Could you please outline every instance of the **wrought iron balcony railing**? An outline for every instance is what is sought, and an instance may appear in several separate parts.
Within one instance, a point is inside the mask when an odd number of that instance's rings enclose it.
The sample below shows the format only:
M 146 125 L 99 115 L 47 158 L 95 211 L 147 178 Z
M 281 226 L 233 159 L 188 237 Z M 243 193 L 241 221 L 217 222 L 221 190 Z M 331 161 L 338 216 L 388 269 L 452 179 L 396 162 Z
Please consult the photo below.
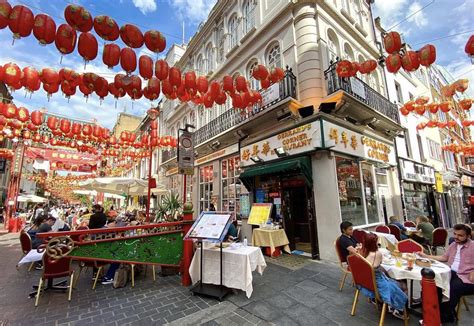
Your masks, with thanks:
M 372 88 L 363 81 L 357 77 L 343 78 L 339 77 L 336 72 L 336 63 L 334 63 L 324 72 L 327 83 L 328 95 L 340 90 L 342 90 L 374 110 L 382 114 L 396 122 L 400 123 L 397 105 L 391 102 L 381 94 Z
M 162 150 L 161 155 L 161 163 L 166 162 L 175 157 L 177 157 L 177 149 L 175 148 L 173 148 L 169 150 Z

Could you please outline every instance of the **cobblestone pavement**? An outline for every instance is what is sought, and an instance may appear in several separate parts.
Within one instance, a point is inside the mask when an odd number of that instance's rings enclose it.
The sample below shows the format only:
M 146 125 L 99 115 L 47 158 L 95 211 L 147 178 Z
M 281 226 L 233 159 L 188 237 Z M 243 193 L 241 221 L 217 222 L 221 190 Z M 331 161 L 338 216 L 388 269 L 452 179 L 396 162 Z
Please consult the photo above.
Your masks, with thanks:
M 57 293 L 47 293 L 41 297 L 39 305 L 36 309 L 33 300 L 26 297 L 32 285 L 36 285 L 40 275 L 39 271 L 27 272 L 27 266 L 22 266 L 17 272 L 15 265 L 21 255 L 16 235 L 0 235 L 0 257 L 2 276 L 0 280 L 0 324 L 21 325 L 182 325 L 364 325 L 377 325 L 380 314 L 373 305 L 360 297 L 356 316 L 349 316 L 354 292 L 348 283 L 342 292 L 337 291 L 340 272 L 335 264 L 320 262 L 312 262 L 297 270 L 290 269 L 270 263 L 262 276 L 254 274 L 254 291 L 251 298 L 247 299 L 244 292 L 240 291 L 230 295 L 221 303 L 215 300 L 190 295 L 188 289 L 181 286 L 179 277 L 160 277 L 154 282 L 150 274 L 138 277 L 133 288 L 114 289 L 109 285 L 98 285 L 95 291 L 91 289 L 91 272 L 81 275 L 76 289 L 73 293 L 71 302 L 67 302 L 67 294 Z M 474 316 L 473 309 L 469 312 L 463 310 L 460 325 L 471 325 Z M 385 325 L 403 325 L 402 321 L 387 314 Z M 418 318 L 411 316 L 409 325 L 418 325 Z

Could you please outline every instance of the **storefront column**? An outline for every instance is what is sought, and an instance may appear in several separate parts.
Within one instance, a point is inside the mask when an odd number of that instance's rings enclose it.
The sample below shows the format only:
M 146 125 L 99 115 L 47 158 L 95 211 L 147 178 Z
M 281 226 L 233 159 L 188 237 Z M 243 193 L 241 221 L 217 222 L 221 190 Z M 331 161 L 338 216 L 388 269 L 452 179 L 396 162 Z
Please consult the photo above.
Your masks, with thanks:
M 341 222 L 341 216 L 338 191 L 337 179 L 334 154 L 327 152 L 322 152 L 312 155 L 312 163 L 313 187 L 315 202 L 316 219 L 318 227 L 318 237 L 320 257 L 322 259 L 337 261 L 334 242 L 340 234 L 339 226 Z

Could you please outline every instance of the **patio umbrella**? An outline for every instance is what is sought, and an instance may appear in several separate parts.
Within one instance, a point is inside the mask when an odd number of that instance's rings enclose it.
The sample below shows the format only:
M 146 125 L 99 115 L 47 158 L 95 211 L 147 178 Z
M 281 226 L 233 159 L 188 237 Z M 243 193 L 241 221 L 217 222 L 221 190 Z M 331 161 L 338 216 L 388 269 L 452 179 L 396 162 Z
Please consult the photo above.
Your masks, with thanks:
M 17 202 L 25 202 L 40 203 L 44 203 L 48 201 L 47 199 L 42 197 L 31 194 L 25 194 L 23 195 L 19 195 L 17 198 Z
M 92 196 L 97 196 L 97 191 L 93 190 L 74 190 L 73 193 L 81 195 Z M 104 193 L 104 198 L 121 199 L 125 199 L 125 196 L 119 195 L 118 194 Z
M 140 196 L 147 195 L 148 187 L 148 181 L 140 179 L 133 178 L 111 177 L 106 177 L 104 178 L 100 178 L 90 179 L 79 184 L 80 188 L 86 190 L 94 190 L 98 192 L 117 194 L 121 195 L 124 194 L 128 196 Z M 162 189 L 164 188 L 163 184 L 156 187 Z

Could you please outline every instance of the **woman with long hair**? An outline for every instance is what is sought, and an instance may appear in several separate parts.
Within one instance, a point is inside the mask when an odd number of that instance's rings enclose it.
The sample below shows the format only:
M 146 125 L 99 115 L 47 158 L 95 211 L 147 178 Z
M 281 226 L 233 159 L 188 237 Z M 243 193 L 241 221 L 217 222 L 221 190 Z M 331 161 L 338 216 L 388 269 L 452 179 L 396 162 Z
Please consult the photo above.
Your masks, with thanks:
M 396 281 L 388 277 L 385 273 L 385 271 L 381 265 L 383 256 L 381 252 L 378 250 L 377 235 L 371 233 L 366 236 L 364 243 L 364 247 L 362 248 L 361 255 L 370 263 L 371 263 L 375 271 L 375 276 L 380 298 L 389 305 L 389 312 L 392 312 L 395 317 L 403 319 L 403 311 L 408 300 L 406 293 L 401 289 Z M 376 296 L 372 291 L 361 287 L 361 292 L 366 296 L 372 299 Z

